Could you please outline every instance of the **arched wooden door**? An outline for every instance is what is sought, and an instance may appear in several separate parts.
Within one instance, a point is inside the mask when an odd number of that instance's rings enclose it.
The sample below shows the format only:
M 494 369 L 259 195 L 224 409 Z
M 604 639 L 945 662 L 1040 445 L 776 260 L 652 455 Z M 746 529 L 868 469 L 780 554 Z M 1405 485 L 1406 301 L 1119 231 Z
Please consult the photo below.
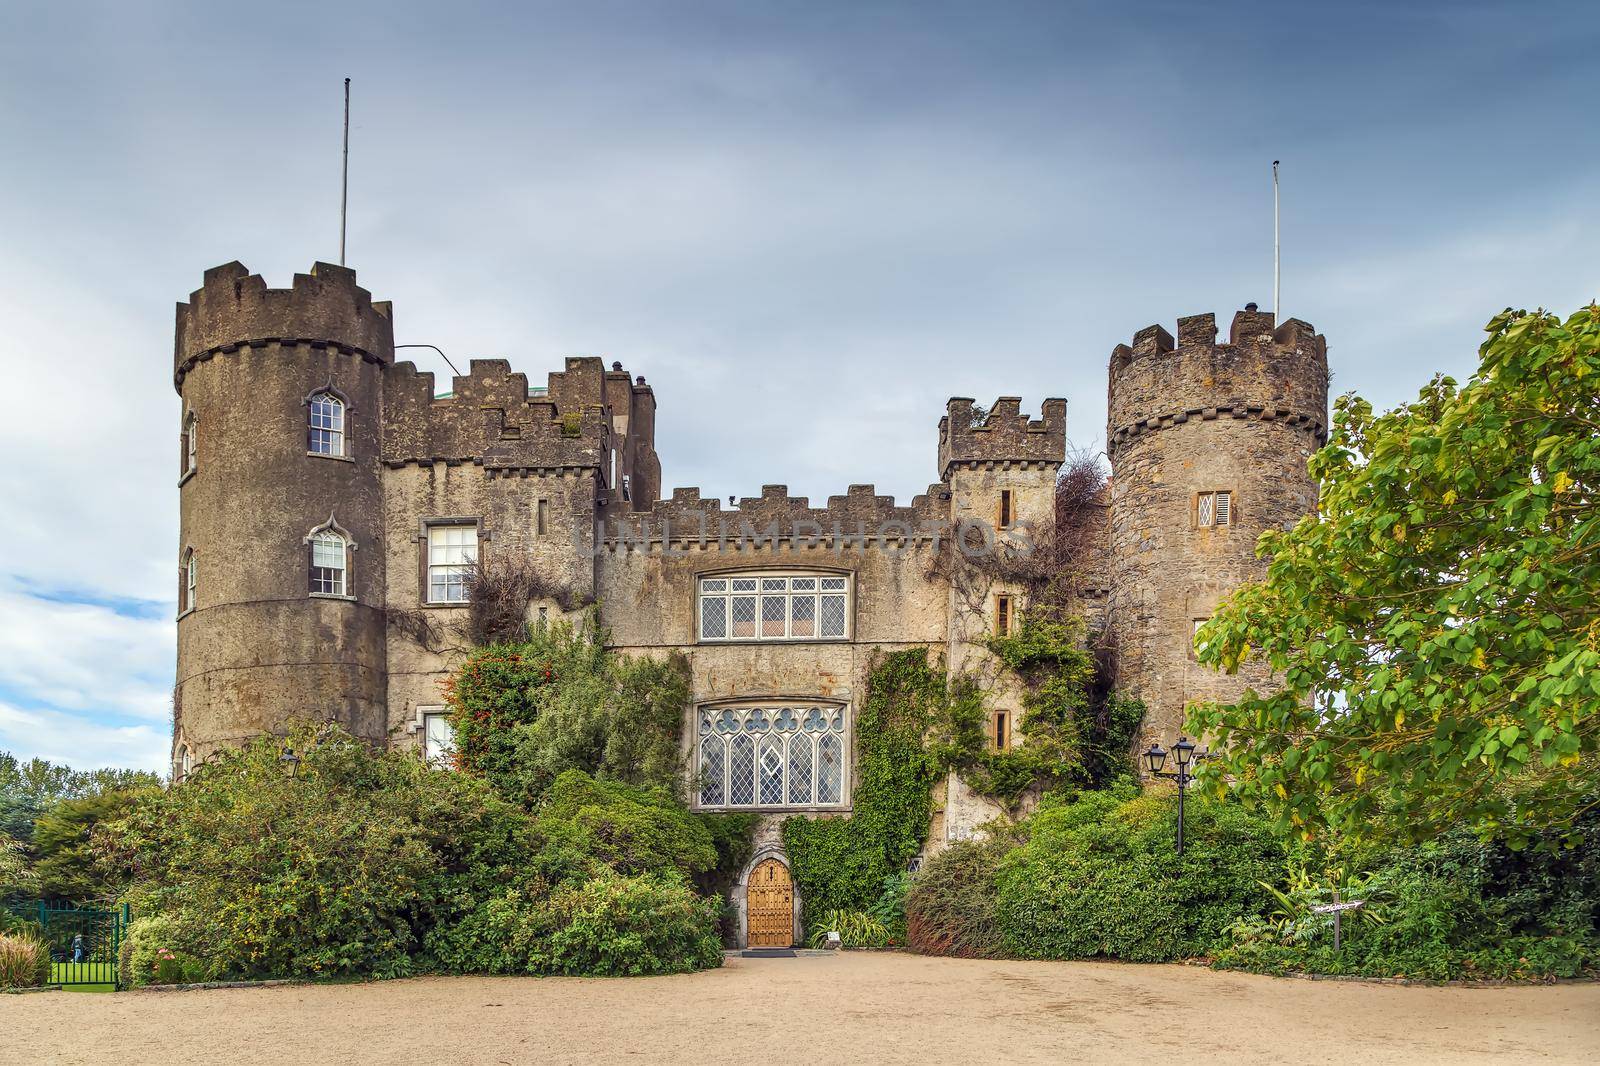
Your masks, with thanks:
M 756 865 L 749 877 L 746 894 L 748 943 L 750 948 L 765 947 L 793 947 L 793 889 L 789 869 L 777 858 L 767 858 Z

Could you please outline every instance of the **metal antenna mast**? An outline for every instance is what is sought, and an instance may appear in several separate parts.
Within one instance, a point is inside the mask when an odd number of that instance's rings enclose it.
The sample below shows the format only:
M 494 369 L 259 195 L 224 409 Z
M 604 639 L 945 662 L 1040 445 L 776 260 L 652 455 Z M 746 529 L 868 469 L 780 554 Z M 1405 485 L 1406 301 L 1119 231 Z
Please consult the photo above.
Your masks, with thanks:
M 348 175 L 350 115 L 350 77 L 345 77 L 344 82 L 344 111 L 343 156 L 341 198 L 340 244 L 339 263 L 344 267 L 346 259 L 346 232 L 348 193 Z
M 1274 209 L 1274 262 L 1273 307 L 1274 320 L 1276 321 L 1280 313 L 1280 288 L 1281 282 L 1280 259 L 1279 198 L 1279 171 L 1280 161 L 1274 160 L 1272 164 Z

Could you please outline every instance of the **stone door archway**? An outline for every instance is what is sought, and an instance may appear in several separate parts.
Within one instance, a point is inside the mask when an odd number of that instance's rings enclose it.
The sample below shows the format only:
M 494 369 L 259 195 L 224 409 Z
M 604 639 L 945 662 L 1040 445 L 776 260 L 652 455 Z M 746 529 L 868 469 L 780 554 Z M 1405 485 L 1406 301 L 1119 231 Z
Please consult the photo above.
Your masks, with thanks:
M 739 946 L 752 948 L 789 948 L 799 943 L 801 902 L 785 855 L 777 848 L 764 848 L 757 853 L 743 872 L 734 895 L 739 917 Z

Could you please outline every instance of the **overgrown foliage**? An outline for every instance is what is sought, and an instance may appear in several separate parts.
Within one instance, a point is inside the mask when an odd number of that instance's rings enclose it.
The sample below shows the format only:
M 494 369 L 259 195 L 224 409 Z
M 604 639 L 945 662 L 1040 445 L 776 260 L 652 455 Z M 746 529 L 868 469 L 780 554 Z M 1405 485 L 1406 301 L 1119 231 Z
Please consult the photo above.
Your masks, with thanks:
M 1343 915 L 1343 951 L 1334 950 L 1331 916 L 1310 912 L 1310 900 L 1325 902 L 1330 893 L 1307 889 L 1318 880 L 1292 868 L 1283 887 L 1271 886 L 1278 904 L 1270 915 L 1238 921 L 1229 931 L 1228 941 L 1217 953 L 1218 966 L 1277 973 L 1308 972 L 1430 979 L 1539 979 L 1577 976 L 1600 969 L 1600 814 L 1590 814 L 1579 829 L 1586 845 L 1575 849 L 1509 849 L 1499 842 L 1484 843 L 1468 830 L 1455 830 L 1429 842 L 1369 854 L 1370 871 L 1344 876 L 1343 899 L 1365 899 L 1366 907 Z
M 292 779 L 278 763 L 279 741 L 269 738 L 209 760 L 177 787 L 143 796 L 131 814 L 96 833 L 101 861 L 129 886 L 126 896 L 140 917 L 130 931 L 124 966 L 133 982 L 205 978 L 391 976 L 431 970 L 603 974 L 678 972 L 721 962 L 717 926 L 721 901 L 696 895 L 690 879 L 716 877 L 732 846 L 731 828 L 694 816 L 668 791 L 597 780 L 574 768 L 557 775 L 534 812 L 507 802 L 482 777 L 432 770 L 408 752 L 373 751 L 332 726 L 307 727 L 288 739 L 302 758 Z
M 870 912 L 842 910 L 829 910 L 821 914 L 814 924 L 810 939 L 810 947 L 823 948 L 829 945 L 829 932 L 839 933 L 841 948 L 883 948 L 890 944 L 890 932 L 883 922 Z
M 1379 416 L 1358 396 L 1339 398 L 1330 443 L 1311 459 L 1311 473 L 1322 482 L 1320 512 L 1287 532 L 1265 533 L 1258 550 L 1273 557 L 1267 579 L 1237 591 L 1198 636 L 1201 661 L 1230 670 L 1250 655 L 1264 658 L 1282 678 L 1283 689 L 1194 711 L 1189 728 L 1214 739 L 1227 757 L 1211 767 L 1210 783 L 1265 805 L 1285 833 L 1422 838 L 1461 824 L 1523 844 L 1545 828 L 1564 829 L 1592 805 L 1600 739 L 1600 386 L 1600 306 L 1592 304 L 1567 318 L 1508 310 L 1490 321 L 1478 371 L 1464 387 L 1439 376 L 1411 403 Z
M 995 880 L 999 864 L 1009 848 L 1007 841 L 986 838 L 954 842 L 927 861 L 915 877 L 905 900 L 906 944 L 912 950 L 923 954 L 973 958 L 999 957 L 1005 954 L 1003 936 L 996 913 L 997 888 Z
M 1258 913 L 1266 902 L 1258 882 L 1276 877 L 1284 862 L 1283 849 L 1265 822 L 1232 803 L 1194 801 L 1187 805 L 1184 855 L 1174 852 L 1176 800 L 1167 789 L 1139 795 L 1130 785 L 1116 789 L 1045 801 L 1018 831 L 1024 842 L 1001 861 L 996 876 L 996 912 L 1007 954 L 1029 958 L 1115 958 L 1133 961 L 1161 961 L 1204 955 L 1239 916 Z
M 885 878 L 902 871 L 920 849 L 930 824 L 932 809 L 931 789 L 942 770 L 937 760 L 922 743 L 945 697 L 942 673 L 930 667 L 926 650 L 916 647 L 887 656 L 872 668 L 855 724 L 856 761 L 852 816 L 847 819 L 793 817 L 783 823 L 783 839 L 810 926 L 813 917 L 831 910 L 860 911 L 869 908 L 880 894 Z
M 554 579 L 539 570 L 529 557 L 520 555 L 489 555 L 474 562 L 466 573 L 467 611 L 466 632 L 473 644 L 479 646 L 526 641 L 529 637 L 528 611 L 531 605 L 541 599 L 554 601 L 565 611 L 571 611 L 576 602 L 570 586 Z
M 473 652 L 450 680 L 447 689 L 459 768 L 488 779 L 505 798 L 531 808 L 563 770 L 576 769 L 617 781 L 644 786 L 681 788 L 679 737 L 689 692 L 686 662 L 678 655 L 664 660 L 627 658 L 608 654 L 592 612 L 575 624 L 563 621 L 536 627 L 525 642 L 498 644 Z

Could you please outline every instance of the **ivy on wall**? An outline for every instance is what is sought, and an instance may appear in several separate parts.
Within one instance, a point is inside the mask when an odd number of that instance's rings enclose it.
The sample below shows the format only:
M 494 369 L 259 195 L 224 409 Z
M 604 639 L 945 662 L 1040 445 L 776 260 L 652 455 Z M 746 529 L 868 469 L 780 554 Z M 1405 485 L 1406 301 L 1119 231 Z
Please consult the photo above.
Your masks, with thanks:
M 931 823 L 933 786 L 952 768 L 975 790 L 1012 808 L 1031 788 L 1064 786 L 1099 787 L 1133 772 L 1129 748 L 1144 711 L 1142 703 L 1096 692 L 1094 658 L 1086 648 L 1082 620 L 1040 612 L 1039 617 L 1023 617 L 1011 635 L 991 639 L 988 646 L 1001 664 L 1026 682 L 1021 746 L 1000 752 L 988 749 L 989 713 L 981 686 L 968 675 L 948 680 L 942 661 L 930 661 L 928 650 L 916 648 L 887 655 L 872 667 L 854 732 L 857 756 L 852 817 L 816 820 L 793 816 L 783 824 L 783 839 L 808 917 L 833 910 L 868 910 L 922 846 Z
M 852 817 L 823 819 L 789 818 L 783 825 L 783 840 L 808 918 L 832 910 L 864 911 L 880 896 L 886 879 L 904 870 L 909 860 L 920 851 L 932 817 L 932 788 L 944 770 L 938 758 L 924 743 L 946 700 L 943 671 L 930 665 L 926 649 L 914 648 L 888 655 L 870 670 L 865 698 L 857 715 L 855 737 L 857 757 Z

